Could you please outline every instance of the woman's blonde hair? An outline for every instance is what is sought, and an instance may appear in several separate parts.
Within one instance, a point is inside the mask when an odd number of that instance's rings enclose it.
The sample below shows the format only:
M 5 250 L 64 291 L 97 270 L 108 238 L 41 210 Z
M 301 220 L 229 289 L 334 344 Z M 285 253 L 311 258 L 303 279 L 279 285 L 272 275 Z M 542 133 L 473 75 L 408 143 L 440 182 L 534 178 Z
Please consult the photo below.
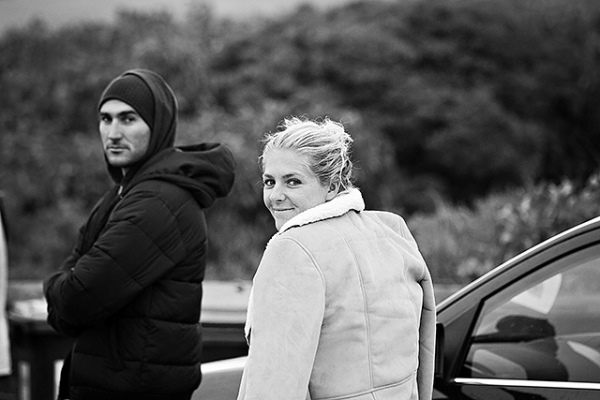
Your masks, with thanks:
M 279 130 L 273 133 L 267 133 L 264 138 L 264 148 L 260 158 L 261 166 L 264 170 L 264 155 L 274 148 L 295 150 L 308 158 L 308 167 L 315 175 L 323 185 L 328 186 L 333 184 L 338 185 L 340 191 L 346 190 L 353 187 L 352 176 L 353 163 L 350 158 L 350 148 L 353 141 L 349 134 L 344 129 L 342 124 L 331 120 L 327 117 L 321 120 L 310 120 L 298 117 L 287 117 L 279 126 Z

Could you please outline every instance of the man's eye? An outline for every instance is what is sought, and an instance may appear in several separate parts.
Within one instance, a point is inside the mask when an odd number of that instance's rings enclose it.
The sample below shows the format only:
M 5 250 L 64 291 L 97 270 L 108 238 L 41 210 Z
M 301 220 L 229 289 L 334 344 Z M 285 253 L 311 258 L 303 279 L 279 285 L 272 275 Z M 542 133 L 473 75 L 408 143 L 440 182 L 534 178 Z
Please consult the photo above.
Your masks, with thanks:
M 110 117 L 105 115 L 101 115 L 100 117 L 100 121 L 104 123 L 110 123 L 111 121 Z

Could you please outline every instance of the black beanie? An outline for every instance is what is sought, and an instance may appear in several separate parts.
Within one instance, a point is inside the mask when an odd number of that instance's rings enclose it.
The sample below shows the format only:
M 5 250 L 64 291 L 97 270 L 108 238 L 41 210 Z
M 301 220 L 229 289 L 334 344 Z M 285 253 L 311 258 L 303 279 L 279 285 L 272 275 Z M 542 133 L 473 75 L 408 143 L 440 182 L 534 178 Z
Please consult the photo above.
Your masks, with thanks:
M 154 97 L 148 85 L 138 76 L 131 74 L 126 74 L 113 80 L 104 91 L 101 97 L 98 108 L 100 109 L 105 102 L 112 99 L 122 101 L 133 107 L 152 131 L 153 127 L 155 113 L 154 102 Z

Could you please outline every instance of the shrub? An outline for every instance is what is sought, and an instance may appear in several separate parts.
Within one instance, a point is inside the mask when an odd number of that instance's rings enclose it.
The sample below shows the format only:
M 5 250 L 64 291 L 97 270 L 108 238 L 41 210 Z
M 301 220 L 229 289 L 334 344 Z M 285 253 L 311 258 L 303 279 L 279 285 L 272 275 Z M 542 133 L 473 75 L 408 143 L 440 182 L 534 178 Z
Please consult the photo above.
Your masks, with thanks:
M 475 203 L 473 207 L 451 207 L 443 203 L 439 205 L 436 212 L 430 215 L 416 215 L 407 221 L 431 270 L 434 282 L 466 284 L 506 260 L 560 232 L 600 215 L 600 174 L 596 174 L 580 189 L 568 180 L 558 183 L 543 183 L 513 190 L 505 193 L 491 195 Z

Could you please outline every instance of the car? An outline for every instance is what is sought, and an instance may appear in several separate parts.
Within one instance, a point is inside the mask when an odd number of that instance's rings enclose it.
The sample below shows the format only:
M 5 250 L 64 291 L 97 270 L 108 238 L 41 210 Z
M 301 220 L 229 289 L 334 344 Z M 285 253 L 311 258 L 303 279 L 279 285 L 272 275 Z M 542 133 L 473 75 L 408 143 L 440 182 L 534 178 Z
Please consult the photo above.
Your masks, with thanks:
M 480 400 L 484 399 L 517 400 L 600 399 L 600 216 L 557 235 L 511 259 L 462 288 L 439 303 L 437 307 L 437 331 L 434 400 Z M 232 359 L 203 364 L 204 381 L 194 395 L 194 399 L 230 400 L 236 398 L 246 357 L 238 357 Z
M 9 381 L 8 377 L 12 372 L 12 364 L 10 354 L 10 347 L 8 321 L 6 315 L 6 311 L 8 283 L 8 258 L 7 235 L 5 229 L 5 224 L 2 199 L 2 193 L 0 190 L 0 397 L 1 399 L 8 389 Z

